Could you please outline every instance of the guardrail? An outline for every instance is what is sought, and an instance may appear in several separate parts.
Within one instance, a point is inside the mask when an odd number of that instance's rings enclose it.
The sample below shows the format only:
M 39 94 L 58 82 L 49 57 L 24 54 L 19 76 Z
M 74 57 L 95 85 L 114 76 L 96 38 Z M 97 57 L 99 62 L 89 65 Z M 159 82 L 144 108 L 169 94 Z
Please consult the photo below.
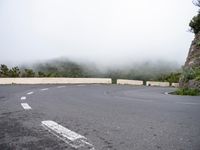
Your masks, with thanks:
M 112 83 L 112 79 L 108 78 L 0 78 L 0 84 L 110 84 Z
M 172 85 L 170 86 L 177 88 L 179 87 L 179 83 L 172 83 Z
M 168 82 L 163 82 L 151 81 L 147 81 L 146 84 L 146 86 L 156 86 L 165 87 L 169 87 L 170 85 L 170 83 Z
M 129 80 L 121 79 L 117 79 L 117 84 L 126 85 L 142 85 L 145 83 L 143 81 L 139 80 Z
M 0 78 L 0 84 L 112 84 L 112 79 L 110 78 Z M 117 79 L 117 84 L 126 85 L 135 85 L 140 86 L 144 85 L 144 82 L 141 80 L 131 80 L 121 79 Z M 146 86 L 154 86 L 169 87 L 171 83 L 167 82 L 166 82 L 148 81 L 146 82 Z M 171 87 L 179 87 L 179 83 L 172 83 Z

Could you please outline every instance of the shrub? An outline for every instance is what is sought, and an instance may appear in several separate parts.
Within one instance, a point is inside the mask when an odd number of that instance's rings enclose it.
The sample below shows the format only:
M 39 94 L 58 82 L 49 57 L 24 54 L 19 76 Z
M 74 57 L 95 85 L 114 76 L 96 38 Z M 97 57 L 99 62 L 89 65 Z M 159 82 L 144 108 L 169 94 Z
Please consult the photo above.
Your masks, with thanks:
M 189 24 L 190 28 L 191 26 L 191 31 L 195 33 L 196 35 L 200 30 L 200 14 L 196 15 L 198 16 L 194 16 Z
M 195 96 L 200 95 L 200 91 L 198 89 L 190 88 L 182 88 L 178 89 L 175 93 L 175 94 L 180 95 L 186 95 Z
M 158 79 L 159 81 L 166 82 L 164 81 L 171 83 L 169 84 L 174 83 L 180 82 L 179 81 L 181 74 L 182 73 L 172 73 L 165 75 L 161 75 Z
M 31 69 L 24 69 L 24 71 L 22 75 L 22 77 L 35 77 L 35 72 Z
M 21 73 L 19 68 L 18 67 L 14 67 L 10 69 L 9 72 L 9 77 L 20 77 L 20 73 Z
M 195 72 L 193 68 L 184 68 L 182 72 L 182 74 L 180 78 L 182 81 L 187 82 L 190 80 L 194 79 L 195 77 Z
M 0 70 L 0 77 L 9 77 L 9 69 L 6 65 L 2 64 L 1 63 Z
M 39 71 L 38 74 L 39 77 L 46 77 L 46 74 L 43 72 Z

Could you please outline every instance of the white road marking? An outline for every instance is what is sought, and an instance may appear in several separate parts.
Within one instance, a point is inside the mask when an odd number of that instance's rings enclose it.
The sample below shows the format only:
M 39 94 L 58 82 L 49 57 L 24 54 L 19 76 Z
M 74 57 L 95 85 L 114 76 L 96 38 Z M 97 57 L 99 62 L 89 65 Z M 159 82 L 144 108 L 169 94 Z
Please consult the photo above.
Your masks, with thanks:
M 57 88 L 63 88 L 67 86 L 65 86 L 57 86 Z
M 21 106 L 26 110 L 33 109 L 26 103 L 21 103 Z
M 84 147 L 82 148 L 87 148 L 89 150 L 95 150 L 93 145 L 88 142 L 87 143 L 87 138 L 66 128 L 53 121 L 49 120 L 45 121 L 42 121 L 42 126 L 46 129 L 51 133 L 59 138 L 72 147 L 76 149 L 79 148 Z
M 80 87 L 83 86 L 87 86 L 85 85 L 76 85 Z
M 30 95 L 34 93 L 35 92 L 31 92 L 27 93 L 27 95 Z
M 175 102 L 179 104 L 190 105 L 200 105 L 200 103 L 196 103 L 188 102 Z
M 43 88 L 45 89 L 41 89 L 41 91 L 45 91 L 49 89 L 47 88 Z
M 24 95 L 22 98 L 21 96 L 21 100 L 26 100 L 26 97 Z

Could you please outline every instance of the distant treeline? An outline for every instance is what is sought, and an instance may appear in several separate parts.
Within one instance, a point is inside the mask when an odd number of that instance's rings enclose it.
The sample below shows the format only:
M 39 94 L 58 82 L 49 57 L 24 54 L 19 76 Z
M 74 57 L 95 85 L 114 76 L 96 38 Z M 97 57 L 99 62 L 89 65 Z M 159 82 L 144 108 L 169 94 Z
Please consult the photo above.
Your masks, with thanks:
M 105 70 L 106 71 L 101 71 L 98 69 L 93 65 L 84 65 L 68 61 L 50 61 L 52 62 L 36 64 L 31 67 L 18 67 L 18 66 L 10 68 L 4 64 L 1 64 L 0 69 L 0 77 L 5 77 L 3 78 L 12 77 L 61 77 L 82 78 L 112 78 L 114 83 L 116 82 L 116 79 L 120 79 L 141 80 L 145 81 L 149 80 L 162 81 L 167 81 L 171 83 L 176 82 L 178 82 L 180 77 L 181 73 L 176 71 L 172 71 L 173 69 L 168 68 L 162 66 L 158 66 L 146 64 L 137 67 L 122 69 L 113 69 L 113 68 Z

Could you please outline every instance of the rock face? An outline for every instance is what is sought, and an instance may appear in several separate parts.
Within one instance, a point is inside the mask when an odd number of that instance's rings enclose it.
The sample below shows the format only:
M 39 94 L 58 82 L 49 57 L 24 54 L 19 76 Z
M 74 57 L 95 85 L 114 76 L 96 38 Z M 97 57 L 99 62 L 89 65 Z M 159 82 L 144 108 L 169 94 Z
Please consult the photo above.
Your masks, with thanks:
M 184 68 L 198 68 L 196 67 L 200 68 L 200 32 L 197 34 L 195 34 L 195 37 L 191 44 L 191 47 L 190 47 L 188 55 L 185 63 Z M 180 85 L 180 87 L 182 87 L 195 88 L 200 90 L 200 81 L 196 81 L 195 79 L 190 80 L 186 82 L 182 79 L 181 79 L 179 83 Z
M 194 40 L 193 40 L 189 51 L 188 56 L 185 63 L 185 67 L 200 67 L 200 31 L 197 35 L 196 33 Z

